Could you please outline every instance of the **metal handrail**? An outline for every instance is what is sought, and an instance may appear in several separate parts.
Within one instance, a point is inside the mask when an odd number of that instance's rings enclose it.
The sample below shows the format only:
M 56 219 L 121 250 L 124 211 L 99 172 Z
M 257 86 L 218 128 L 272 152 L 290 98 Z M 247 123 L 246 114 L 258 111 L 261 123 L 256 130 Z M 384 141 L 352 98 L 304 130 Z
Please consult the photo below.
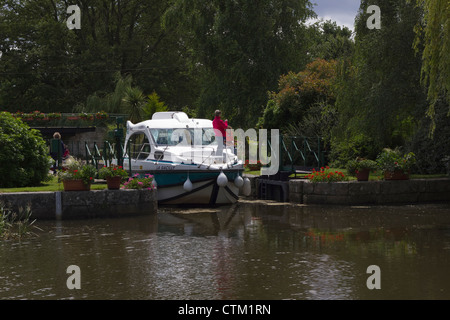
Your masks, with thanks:
M 283 161 L 284 157 L 281 156 L 280 168 L 286 167 L 286 164 L 290 166 L 292 171 L 294 171 L 294 166 L 296 163 L 295 156 L 299 155 L 301 160 L 304 166 L 307 166 L 308 154 L 312 155 L 315 161 L 315 166 L 319 167 L 323 166 L 322 151 L 320 150 L 321 146 L 321 137 L 317 137 L 317 149 L 313 148 L 310 142 L 313 138 L 294 136 L 280 136 L 280 151 L 285 153 L 285 157 L 287 157 L 287 163 Z M 302 139 L 303 147 L 299 148 L 296 140 L 300 140 L 298 139 Z M 287 146 L 287 141 L 289 138 L 289 149 Z

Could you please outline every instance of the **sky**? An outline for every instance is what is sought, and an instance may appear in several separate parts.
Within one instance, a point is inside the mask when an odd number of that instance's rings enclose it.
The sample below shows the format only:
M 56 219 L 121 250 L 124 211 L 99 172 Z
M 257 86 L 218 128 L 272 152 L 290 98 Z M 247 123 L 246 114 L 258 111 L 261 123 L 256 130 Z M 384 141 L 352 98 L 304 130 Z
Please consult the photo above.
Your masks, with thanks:
M 354 21 L 356 17 L 360 4 L 361 0 L 310 0 L 314 6 L 314 10 L 318 16 L 319 19 L 335 21 L 339 26 L 345 26 L 354 31 Z

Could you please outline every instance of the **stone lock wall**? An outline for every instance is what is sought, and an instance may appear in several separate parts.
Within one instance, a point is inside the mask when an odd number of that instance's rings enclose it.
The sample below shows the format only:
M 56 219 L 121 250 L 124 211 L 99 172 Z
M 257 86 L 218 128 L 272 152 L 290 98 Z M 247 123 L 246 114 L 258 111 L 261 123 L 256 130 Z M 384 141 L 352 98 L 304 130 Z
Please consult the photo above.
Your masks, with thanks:
M 9 208 L 16 212 L 30 204 L 32 212 L 32 219 L 75 219 L 90 218 L 113 217 L 124 217 L 134 215 L 144 215 L 155 214 L 158 208 L 157 199 L 157 191 L 145 190 L 104 190 L 57 192 L 40 192 L 4 193 L 0 194 L 0 200 Z
M 354 181 L 327 183 L 314 183 L 304 180 L 290 180 L 289 185 L 289 200 L 292 202 L 308 204 L 347 204 L 351 205 L 364 204 L 405 204 L 431 202 L 450 202 L 450 179 L 421 179 L 394 181 L 372 181 L 362 182 Z

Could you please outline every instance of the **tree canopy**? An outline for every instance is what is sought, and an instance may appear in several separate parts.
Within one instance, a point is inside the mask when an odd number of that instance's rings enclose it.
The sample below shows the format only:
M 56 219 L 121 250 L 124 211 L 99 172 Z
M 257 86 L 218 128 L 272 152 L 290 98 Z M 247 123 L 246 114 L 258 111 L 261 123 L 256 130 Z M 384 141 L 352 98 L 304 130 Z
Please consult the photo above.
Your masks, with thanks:
M 309 112 L 311 107 L 317 103 L 324 102 L 334 104 L 335 96 L 334 88 L 336 75 L 336 60 L 328 61 L 321 59 L 317 59 L 306 66 L 305 70 L 297 73 L 291 72 L 280 77 L 278 88 L 278 92 L 269 92 L 269 100 L 262 116 L 259 122 L 259 126 L 266 128 L 275 128 L 286 129 L 290 123 L 300 123 Z
M 254 126 L 258 118 L 254 116 L 259 114 L 266 103 L 268 90 L 275 89 L 278 77 L 290 70 L 300 70 L 307 62 L 306 28 L 304 22 L 313 15 L 310 2 L 306 0 L 263 0 L 256 3 L 243 0 L 216 0 L 212 1 L 192 0 L 176 0 L 166 13 L 164 25 L 175 25 L 190 54 L 189 59 L 191 64 L 199 73 L 200 90 L 197 102 L 198 115 L 211 118 L 215 109 L 220 108 L 234 126 Z
M 146 92 L 156 91 L 171 105 L 181 107 L 192 102 L 195 83 L 188 74 L 186 62 L 181 53 L 184 49 L 176 34 L 167 29 L 161 29 L 161 18 L 169 5 L 169 0 L 147 1 L 128 0 L 123 1 L 89 0 L 73 0 L 70 4 L 79 6 L 81 10 L 81 29 L 69 30 L 66 25 L 68 2 L 60 0 L 45 0 L 27 1 L 5 0 L 0 10 L 0 105 L 7 110 L 34 111 L 32 110 L 70 112 L 77 105 L 95 93 L 100 96 L 108 94 L 114 89 L 117 71 L 124 76 L 131 74 L 135 82 Z
M 352 31 L 329 20 L 311 24 L 309 18 L 316 18 L 311 0 L 262 0 L 255 2 L 244 0 L 149 0 L 74 0 L 69 4 L 79 6 L 81 13 L 81 29 L 69 30 L 66 24 L 68 2 L 64 0 L 36 0 L 30 1 L 4 0 L 0 8 L 0 108 L 11 112 L 39 110 L 43 112 L 102 111 L 127 114 L 135 121 L 149 117 L 157 110 L 183 110 L 198 117 L 212 118 L 214 109 L 221 109 L 234 128 L 248 128 L 258 126 L 281 129 L 284 133 L 325 135 L 331 151 L 329 159 L 343 162 L 355 156 L 373 157 L 383 147 L 419 148 L 423 124 L 430 125 L 433 132 L 448 133 L 441 127 L 447 125 L 450 117 L 443 117 L 443 110 L 450 110 L 450 18 L 449 0 L 360 0 L 360 8 Z M 367 27 L 369 5 L 377 5 L 381 10 L 381 29 L 371 29 Z M 436 153 L 447 152 L 443 143 Z

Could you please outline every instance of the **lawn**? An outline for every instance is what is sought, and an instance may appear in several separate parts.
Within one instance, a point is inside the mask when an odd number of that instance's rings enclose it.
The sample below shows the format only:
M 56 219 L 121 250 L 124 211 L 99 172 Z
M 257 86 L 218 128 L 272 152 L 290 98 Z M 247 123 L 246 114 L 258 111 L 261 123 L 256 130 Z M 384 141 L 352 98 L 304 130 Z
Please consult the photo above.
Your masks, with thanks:
M 445 174 L 411 174 L 409 179 L 426 179 L 445 178 L 449 178 L 449 176 Z M 347 170 L 346 169 L 338 168 L 330 168 L 330 170 L 334 171 L 343 172 L 343 174 L 347 177 L 349 181 L 356 180 L 356 177 L 349 175 Z M 372 181 L 383 180 L 383 175 L 379 172 L 375 172 L 377 173 L 371 173 L 368 180 Z M 247 174 L 258 176 L 260 175 L 260 171 L 251 171 L 247 169 L 245 169 L 244 173 Z M 298 179 L 306 178 L 306 174 L 297 174 L 296 177 Z M 291 174 L 289 178 L 295 178 L 295 174 Z
M 63 191 L 63 184 L 62 182 L 58 182 L 58 178 L 56 177 L 52 177 L 50 181 L 46 182 L 44 182 L 39 186 L 32 187 L 10 188 L 0 188 L 0 193 L 25 192 L 34 192 L 57 191 Z M 106 183 L 95 183 L 91 185 L 91 190 L 102 190 L 107 188 Z
M 43 192 L 47 191 L 51 192 L 58 191 L 63 191 L 63 186 L 62 182 L 58 182 L 57 177 L 52 177 L 50 181 L 42 183 L 40 186 L 31 187 L 13 188 L 0 188 L 0 193 L 25 192 Z M 421 179 L 444 178 L 448 178 L 448 176 L 444 174 L 435 174 L 425 175 L 413 174 L 409 177 L 412 179 Z M 97 182 L 91 185 L 91 190 L 103 190 L 107 188 L 107 183 Z M 333 171 L 342 171 L 346 177 L 350 180 L 356 180 L 357 177 L 349 176 L 347 171 L 344 169 L 332 168 Z M 371 174 L 369 180 L 373 181 L 382 180 L 382 175 L 378 174 Z M 249 171 L 247 168 L 243 173 L 258 176 L 260 175 L 260 171 Z M 306 176 L 302 174 L 297 174 L 297 178 L 300 179 Z M 289 177 L 294 178 L 294 173 Z

